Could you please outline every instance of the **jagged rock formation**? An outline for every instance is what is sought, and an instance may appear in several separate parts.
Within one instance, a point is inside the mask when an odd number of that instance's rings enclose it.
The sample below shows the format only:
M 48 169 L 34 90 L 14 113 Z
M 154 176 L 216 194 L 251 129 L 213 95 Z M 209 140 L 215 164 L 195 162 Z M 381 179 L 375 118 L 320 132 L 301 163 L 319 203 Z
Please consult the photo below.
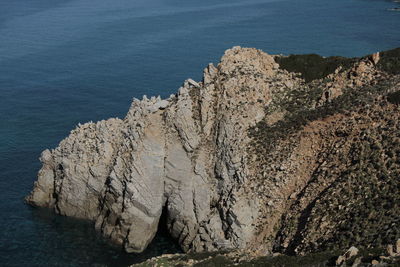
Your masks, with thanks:
M 166 216 L 168 230 L 185 251 L 206 251 L 237 248 L 254 250 L 261 255 L 274 250 L 292 253 L 334 247 L 348 247 L 349 242 L 371 242 L 378 235 L 386 242 L 399 237 L 399 201 L 398 197 L 400 161 L 399 137 L 399 89 L 398 50 L 359 59 L 331 58 L 326 59 L 317 57 L 318 64 L 324 64 L 324 70 L 312 75 L 300 63 L 304 61 L 315 61 L 315 56 L 289 57 L 271 56 L 259 50 L 236 47 L 226 51 L 218 66 L 209 65 L 205 70 L 202 83 L 188 79 L 176 94 L 165 100 L 157 98 L 134 100 L 125 119 L 114 119 L 80 125 L 55 149 L 43 151 L 41 158 L 43 164 L 32 192 L 26 199 L 29 203 L 54 209 L 59 214 L 92 220 L 99 231 L 130 252 L 141 252 L 155 236 L 161 215 Z M 344 227 L 355 234 L 341 239 Z M 361 224 L 374 219 L 378 221 L 368 228 Z M 354 215 L 364 219 L 354 221 Z

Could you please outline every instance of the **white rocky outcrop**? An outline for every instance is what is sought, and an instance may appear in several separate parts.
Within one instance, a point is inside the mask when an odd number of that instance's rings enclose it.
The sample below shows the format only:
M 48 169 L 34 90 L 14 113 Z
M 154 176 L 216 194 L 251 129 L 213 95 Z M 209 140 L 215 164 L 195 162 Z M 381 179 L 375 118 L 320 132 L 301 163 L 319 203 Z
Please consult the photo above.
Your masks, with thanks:
M 351 147 L 361 128 L 377 128 L 375 123 L 351 119 L 356 112 L 364 116 L 365 111 L 344 112 L 323 117 L 313 116 L 311 112 L 339 99 L 352 90 L 360 90 L 364 86 L 373 85 L 385 77 L 377 67 L 379 57 L 364 59 L 345 70 L 339 68 L 324 79 L 308 84 L 297 74 L 281 69 L 273 57 L 257 49 L 235 47 L 226 51 L 217 67 L 211 64 L 205 68 L 202 82 L 187 79 L 177 93 L 164 100 L 159 97 L 134 99 L 125 119 L 113 119 L 80 125 L 53 150 L 45 150 L 40 158 L 43 164 L 32 192 L 26 199 L 30 204 L 54 209 L 58 214 L 91 220 L 102 234 L 130 252 L 142 252 L 156 235 L 161 216 L 165 216 L 168 229 L 172 237 L 178 241 L 184 251 L 208 251 L 235 248 L 253 250 L 261 256 L 271 252 L 274 245 L 282 250 L 297 252 L 315 243 L 312 234 L 330 226 L 325 219 L 319 223 L 309 220 L 310 225 L 303 229 L 305 218 L 312 215 L 310 209 L 335 180 L 348 164 L 340 161 Z M 266 134 L 277 125 L 276 129 L 284 129 L 284 139 L 268 143 L 274 136 Z M 379 111 L 384 106 L 391 110 L 398 108 L 383 102 L 373 108 Z M 309 118 L 289 116 L 303 111 L 308 112 Z M 325 163 L 330 162 L 332 175 L 325 175 Z M 285 122 L 285 127 L 278 128 L 280 122 Z M 290 214 L 300 215 L 291 219 Z M 296 120 L 300 120 L 298 129 Z
M 236 47 L 227 51 L 216 68 L 211 63 L 204 71 L 204 78 L 201 83 L 188 79 L 179 90 L 178 94 L 167 99 L 153 98 L 134 99 L 125 120 L 116 119 L 80 125 L 55 149 L 43 151 L 41 159 L 43 164 L 33 191 L 27 199 L 31 204 L 53 208 L 59 214 L 93 220 L 98 230 L 115 242 L 124 246 L 127 252 L 139 252 L 145 249 L 155 235 L 162 210 L 166 207 L 168 228 L 172 236 L 178 240 L 184 250 L 195 251 L 244 247 L 252 240 L 254 234 L 252 224 L 257 217 L 258 199 L 242 194 L 240 186 L 246 179 L 249 171 L 246 164 L 248 157 L 244 148 L 249 139 L 245 130 L 264 117 L 264 105 L 270 101 L 270 90 L 268 83 L 282 74 L 272 57 L 258 50 Z

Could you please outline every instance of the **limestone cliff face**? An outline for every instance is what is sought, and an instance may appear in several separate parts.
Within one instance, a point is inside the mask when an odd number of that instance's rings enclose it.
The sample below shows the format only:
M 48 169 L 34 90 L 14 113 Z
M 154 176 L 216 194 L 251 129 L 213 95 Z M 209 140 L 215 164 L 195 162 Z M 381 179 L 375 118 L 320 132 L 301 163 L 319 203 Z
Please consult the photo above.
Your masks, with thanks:
M 398 75 L 386 72 L 372 59 L 368 58 L 346 62 L 346 69 L 338 64 L 324 76 L 307 83 L 298 73 L 289 72 L 282 67 L 290 62 L 288 58 L 271 56 L 259 50 L 236 47 L 227 51 L 216 68 L 211 64 L 205 69 L 202 83 L 188 79 L 176 94 L 167 99 L 153 98 L 134 99 L 126 117 L 79 125 L 56 149 L 43 151 L 41 158 L 43 164 L 32 192 L 26 200 L 33 205 L 52 208 L 59 214 L 92 220 L 101 233 L 130 252 L 139 252 L 145 249 L 156 233 L 161 214 L 167 217 L 167 228 L 185 251 L 198 251 L 236 248 L 257 250 L 262 253 L 277 250 L 309 248 L 307 244 L 299 243 L 299 235 L 304 234 L 304 241 L 310 235 L 303 226 L 304 216 L 309 218 L 309 205 L 338 180 L 337 176 L 323 173 L 324 160 L 334 158 L 335 162 L 351 153 L 352 137 L 357 136 L 360 129 L 373 125 L 373 120 L 353 119 L 352 128 L 346 130 L 347 141 L 338 141 L 335 133 L 346 126 L 343 122 L 356 117 L 336 111 L 321 118 L 296 118 L 295 114 L 310 114 L 319 111 L 352 92 L 387 81 L 384 91 L 376 93 L 373 109 L 386 105 L 389 112 L 398 114 L 398 107 L 386 101 L 384 95 L 398 89 Z M 288 222 L 294 220 L 299 229 L 287 228 Z M 344 171 L 347 165 L 339 165 L 332 173 Z M 288 126 L 288 120 L 295 120 L 293 129 Z M 337 154 L 329 152 L 335 147 L 341 152 Z M 287 215 L 292 209 L 295 213 Z

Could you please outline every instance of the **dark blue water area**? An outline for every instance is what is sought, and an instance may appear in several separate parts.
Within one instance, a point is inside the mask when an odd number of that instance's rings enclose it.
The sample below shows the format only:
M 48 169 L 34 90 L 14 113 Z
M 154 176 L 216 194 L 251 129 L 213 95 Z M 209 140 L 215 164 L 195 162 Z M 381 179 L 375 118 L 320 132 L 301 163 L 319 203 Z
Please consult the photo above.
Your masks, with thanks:
M 400 5 L 390 1 L 376 0 L 206 0 L 200 1 L 184 0 L 1 0 L 0 5 L 0 235 L 0 266 L 122 266 L 164 253 L 176 253 L 177 247 L 161 233 L 143 254 L 128 254 L 111 245 L 94 231 L 93 224 L 55 215 L 49 211 L 31 208 L 22 201 L 31 189 L 40 165 L 38 158 L 42 150 L 55 147 L 80 122 L 94 121 L 111 117 L 124 117 L 130 105 L 132 97 L 159 95 L 165 97 L 175 92 L 186 78 L 201 79 L 203 68 L 210 62 L 217 63 L 225 50 L 236 45 L 259 48 L 271 54 L 316 53 L 323 55 L 359 56 L 400 46 L 400 13 L 387 10 Z

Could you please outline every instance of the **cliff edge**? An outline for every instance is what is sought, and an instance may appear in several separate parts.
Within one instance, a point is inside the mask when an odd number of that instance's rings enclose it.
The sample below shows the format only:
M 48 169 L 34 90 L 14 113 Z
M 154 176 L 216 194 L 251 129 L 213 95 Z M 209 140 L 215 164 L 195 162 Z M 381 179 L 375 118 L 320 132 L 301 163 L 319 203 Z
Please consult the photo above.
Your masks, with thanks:
M 79 125 L 54 150 L 44 150 L 40 158 L 43 164 L 32 192 L 25 200 L 32 205 L 51 208 L 59 214 L 91 220 L 102 234 L 124 247 L 127 252 L 140 252 L 145 249 L 156 233 L 161 216 L 165 216 L 168 230 L 184 251 L 205 251 L 239 249 L 250 249 L 261 255 L 276 251 L 288 253 L 300 253 L 325 249 L 347 247 L 350 243 L 371 246 L 392 242 L 400 237 L 399 215 L 400 125 L 399 115 L 400 89 L 399 49 L 354 59 L 335 57 L 323 58 L 316 55 L 294 56 L 272 56 L 256 49 L 235 47 L 226 51 L 217 67 L 211 64 L 205 68 L 202 82 L 187 80 L 176 94 L 167 99 L 155 98 L 134 99 L 126 117 Z

